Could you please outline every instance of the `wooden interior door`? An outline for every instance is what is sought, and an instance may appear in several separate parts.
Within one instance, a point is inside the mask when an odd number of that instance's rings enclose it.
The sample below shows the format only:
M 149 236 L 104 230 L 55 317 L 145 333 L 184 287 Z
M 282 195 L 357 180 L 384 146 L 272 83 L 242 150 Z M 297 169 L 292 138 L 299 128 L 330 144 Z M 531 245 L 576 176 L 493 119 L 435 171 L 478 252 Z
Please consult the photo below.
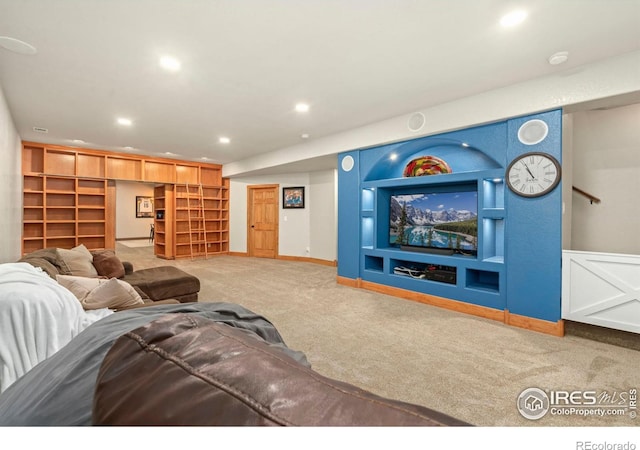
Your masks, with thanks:
M 247 214 L 247 251 L 249 256 L 267 258 L 276 258 L 278 251 L 278 244 L 279 222 L 278 210 L 279 206 L 278 197 L 279 185 L 257 185 L 253 186 L 248 186 L 247 197 L 248 201 Z

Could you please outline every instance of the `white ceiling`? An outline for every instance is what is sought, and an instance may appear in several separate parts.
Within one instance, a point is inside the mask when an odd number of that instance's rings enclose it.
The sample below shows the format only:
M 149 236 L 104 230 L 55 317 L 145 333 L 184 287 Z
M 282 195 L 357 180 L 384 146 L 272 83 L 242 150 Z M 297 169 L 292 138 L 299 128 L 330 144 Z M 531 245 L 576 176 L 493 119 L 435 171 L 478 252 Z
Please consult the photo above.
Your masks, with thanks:
M 307 132 L 311 140 L 478 93 L 640 49 L 640 0 L 108 0 L 0 0 L 0 34 L 27 42 L 37 48 L 36 55 L 22 55 L 0 48 L 0 82 L 17 129 L 23 140 L 72 145 L 71 139 L 83 139 L 86 147 L 120 151 L 128 145 L 139 153 L 165 156 L 165 152 L 175 153 L 174 158 L 228 163 L 303 143 L 302 134 Z M 530 13 L 522 26 L 507 30 L 499 26 L 499 18 L 517 5 Z M 170 74 L 159 67 L 158 58 L 166 53 L 181 59 L 182 71 Z M 547 58 L 557 51 L 569 51 L 569 61 L 561 66 L 548 65 Z M 312 107 L 306 115 L 294 112 L 294 104 L 306 100 Z M 121 127 L 115 122 L 118 115 L 133 119 L 133 127 Z M 218 136 L 230 136 L 231 144 L 218 144 Z M 34 126 L 49 129 L 47 134 L 32 131 Z

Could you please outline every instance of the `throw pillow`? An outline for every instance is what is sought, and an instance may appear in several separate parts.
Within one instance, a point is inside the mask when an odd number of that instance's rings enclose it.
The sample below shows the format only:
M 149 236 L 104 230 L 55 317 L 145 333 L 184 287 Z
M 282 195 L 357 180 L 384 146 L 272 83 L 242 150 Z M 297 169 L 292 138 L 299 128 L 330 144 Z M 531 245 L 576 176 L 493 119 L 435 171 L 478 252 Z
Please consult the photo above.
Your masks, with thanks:
M 62 274 L 87 277 L 97 277 L 98 273 L 96 269 L 93 265 L 93 257 L 86 247 L 82 244 L 79 246 L 75 247 L 70 250 L 58 248 L 56 250 L 57 255 Z
M 100 284 L 101 279 L 66 275 L 57 275 L 56 278 L 59 284 L 71 291 L 77 299 L 81 302 L 85 299 L 88 294 Z
M 139 295 L 132 289 L 128 289 L 124 286 L 124 282 L 115 278 L 112 278 L 101 283 L 87 295 L 81 303 L 84 309 L 95 309 L 106 308 L 118 310 L 144 303 Z
M 72 250 L 81 253 L 88 259 L 92 259 L 94 257 L 84 244 L 81 244 L 71 249 Z
M 60 273 L 59 261 L 57 255 L 56 248 L 44 248 L 24 255 L 18 262 L 27 262 L 33 266 L 42 268 L 49 276 L 55 280 L 56 275 Z
M 126 282 L 115 278 L 108 279 L 92 278 L 64 275 L 58 275 L 56 278 L 59 284 L 71 291 L 80 302 L 85 310 L 94 309 L 106 308 L 118 310 L 140 304 L 144 304 L 144 302 L 133 286 Z
M 93 258 L 93 264 L 96 269 L 99 276 L 103 276 L 109 278 L 122 278 L 125 274 L 125 269 L 123 264 L 119 258 L 115 254 L 114 250 L 101 250 L 92 252 Z

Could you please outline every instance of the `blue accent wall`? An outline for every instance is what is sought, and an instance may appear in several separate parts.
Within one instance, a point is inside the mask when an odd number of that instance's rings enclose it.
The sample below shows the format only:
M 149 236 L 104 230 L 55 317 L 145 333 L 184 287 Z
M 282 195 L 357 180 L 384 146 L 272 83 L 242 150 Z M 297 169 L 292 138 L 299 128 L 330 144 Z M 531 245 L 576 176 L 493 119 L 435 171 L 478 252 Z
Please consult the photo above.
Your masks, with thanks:
M 338 158 L 338 184 L 339 188 L 338 203 L 338 261 L 342 261 L 338 265 L 338 276 L 355 279 L 360 277 L 359 257 L 360 249 L 360 216 L 361 202 L 359 185 L 360 181 L 359 158 L 360 152 L 354 151 L 340 154 Z M 353 168 L 348 172 L 342 169 L 342 160 L 347 156 L 351 156 L 354 160 Z
M 534 151 L 547 152 L 561 162 L 562 116 L 561 110 L 547 112 L 466 129 L 377 147 L 341 153 L 338 157 L 338 276 L 364 280 L 506 311 L 511 313 L 554 322 L 560 320 L 562 191 L 560 185 L 543 197 L 525 198 L 512 193 L 504 184 L 506 166 L 518 155 Z M 389 200 L 394 193 L 408 193 L 428 190 L 445 192 L 463 188 L 478 190 L 478 256 L 429 254 L 402 250 L 389 243 Z M 415 157 L 430 155 L 446 160 L 453 173 L 409 178 L 403 177 L 404 166 Z M 414 266 L 420 268 L 435 266 L 456 267 L 455 283 L 411 278 L 395 274 L 393 269 L 400 266 Z M 550 130 L 543 141 L 534 145 L 524 145 L 517 137 L 521 125 L 532 119 L 544 120 Z M 349 171 L 343 170 L 341 162 L 346 155 L 354 158 L 354 168 Z
M 552 321 L 560 320 L 561 314 L 562 199 L 562 182 L 553 191 L 543 197 L 527 198 L 519 196 L 508 190 L 505 200 L 508 213 L 506 228 L 507 308 L 510 313 Z M 509 120 L 507 156 L 508 162 L 525 152 L 538 151 L 549 153 L 561 163 L 562 119 L 560 110 L 549 113 Z M 517 137 L 518 130 L 522 124 L 531 119 L 542 119 L 549 125 L 549 134 L 545 140 L 533 146 L 522 144 Z

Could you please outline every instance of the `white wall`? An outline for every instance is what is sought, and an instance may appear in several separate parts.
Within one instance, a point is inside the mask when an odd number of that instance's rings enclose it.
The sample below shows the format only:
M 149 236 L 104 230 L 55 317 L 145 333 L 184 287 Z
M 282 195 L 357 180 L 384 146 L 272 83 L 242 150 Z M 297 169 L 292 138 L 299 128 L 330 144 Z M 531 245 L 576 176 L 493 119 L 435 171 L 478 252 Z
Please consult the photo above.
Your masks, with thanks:
M 247 185 L 279 184 L 279 245 L 278 254 L 290 256 L 310 256 L 305 250 L 310 247 L 309 224 L 309 213 L 311 205 L 305 200 L 305 208 L 300 210 L 282 209 L 282 187 L 304 186 L 307 199 L 309 194 L 309 175 L 305 172 L 295 174 L 257 176 L 231 180 L 230 189 L 230 252 L 247 252 Z
M 608 110 L 584 111 L 573 113 L 573 185 L 601 199 L 601 204 L 592 204 L 585 198 L 574 193 L 572 199 L 571 249 L 576 250 L 613 253 L 640 254 L 640 134 L 638 130 L 640 123 L 640 103 Z
M 7 105 L 3 91 L 0 86 L 0 157 L 3 161 L 0 165 L 0 178 L 2 182 L 0 189 L 0 230 L 0 262 L 14 262 L 20 258 L 21 249 L 22 221 L 22 188 L 21 165 L 21 139 L 17 132 Z
M 279 255 L 317 258 L 334 261 L 338 252 L 336 248 L 335 199 L 335 176 L 332 171 L 258 176 L 232 179 L 230 185 L 230 252 L 247 252 L 247 185 L 275 184 L 279 184 Z M 305 209 L 283 209 L 281 204 L 282 200 L 282 187 L 305 186 Z
M 336 261 L 337 255 L 337 170 L 311 172 L 309 175 L 310 191 L 308 196 L 309 204 L 313 206 L 310 210 L 310 255 L 315 258 L 332 261 Z
M 136 218 L 136 196 L 148 196 L 153 197 L 153 184 L 147 184 L 138 182 L 122 181 L 116 181 L 116 228 L 115 226 L 116 239 L 145 238 L 149 237 L 150 231 L 150 226 L 153 222 L 153 218 Z

